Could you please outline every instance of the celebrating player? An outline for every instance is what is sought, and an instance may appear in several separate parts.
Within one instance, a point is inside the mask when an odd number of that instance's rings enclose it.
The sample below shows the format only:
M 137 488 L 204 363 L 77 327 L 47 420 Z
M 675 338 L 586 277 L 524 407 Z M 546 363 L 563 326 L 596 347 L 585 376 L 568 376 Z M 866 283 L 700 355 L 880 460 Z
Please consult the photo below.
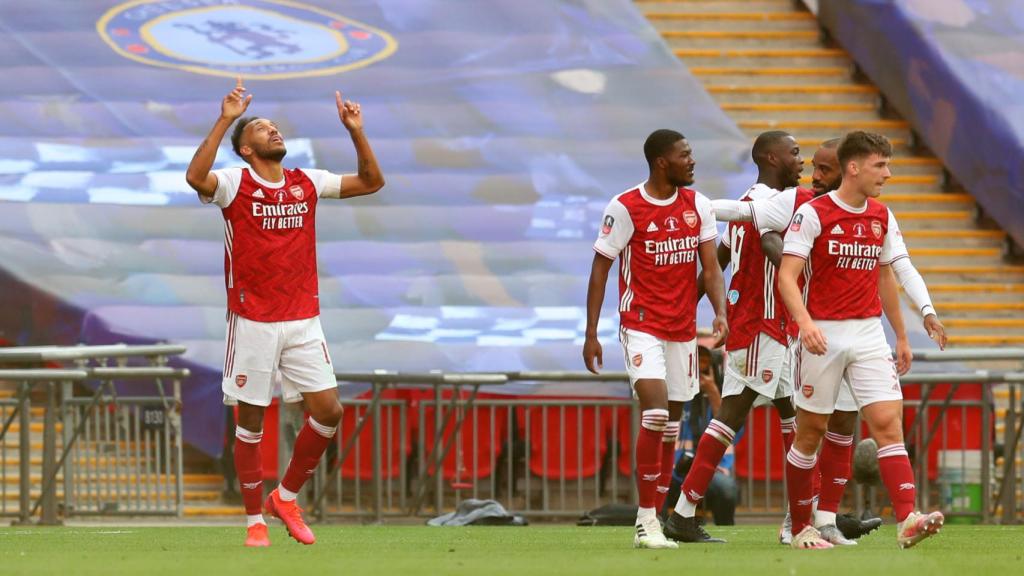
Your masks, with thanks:
M 818 461 L 818 467 L 822 477 L 820 496 L 814 514 L 814 524 L 824 538 L 834 544 L 852 545 L 855 539 L 879 526 L 882 519 L 858 520 L 850 514 L 836 515 L 850 475 L 854 433 L 857 420 L 857 404 L 848 386 L 844 385 L 840 390 L 835 409 L 830 417 Z M 938 318 L 923 280 L 905 252 L 895 255 L 890 267 L 922 315 L 925 329 L 935 339 L 941 350 L 945 347 L 947 338 L 944 327 Z M 842 179 L 837 153 L 839 138 L 824 141 L 813 156 L 812 187 L 816 197 L 838 189 Z M 841 534 L 834 534 L 837 528 Z
M 891 145 L 883 135 L 851 131 L 840 144 L 837 153 L 844 178 L 839 188 L 798 208 L 787 232 L 779 279 L 780 293 L 801 331 L 796 374 L 797 431 L 786 469 L 794 536 L 792 545 L 797 548 L 831 548 L 811 523 L 812 482 L 819 444 L 825 433 L 829 415 L 833 412 L 844 374 L 872 434 L 878 444 L 879 467 L 899 523 L 897 541 L 900 547 L 907 548 L 938 532 L 944 521 L 941 511 L 924 514 L 914 512 L 916 488 L 902 433 L 902 396 L 897 373 L 879 319 L 883 307 L 878 288 L 880 268 L 890 265 L 903 242 L 893 213 L 876 200 L 890 174 Z M 909 366 L 909 346 L 897 342 L 898 363 Z M 806 304 L 796 279 L 807 269 Z
M 664 129 L 653 132 L 644 143 L 644 153 L 649 166 L 649 180 L 612 198 L 604 213 L 588 285 L 587 320 L 583 357 L 586 367 L 595 374 L 603 365 L 603 351 L 596 334 L 609 271 L 615 259 L 619 258 L 619 288 L 620 338 L 630 382 L 643 414 L 635 449 L 639 503 L 634 544 L 637 548 L 676 548 L 678 544 L 665 538 L 656 513 L 670 486 L 674 449 L 684 402 L 693 399 L 699 387 L 698 356 L 696 346 L 697 261 L 699 257 L 704 282 L 716 316 L 712 326 L 718 341 L 728 337 L 723 279 L 715 257 L 716 224 L 709 199 L 691 188 L 695 164 L 691 148 L 682 134 Z
M 726 343 L 727 359 L 721 407 L 700 438 L 695 458 L 683 484 L 675 511 L 665 524 L 665 536 L 686 542 L 719 542 L 723 540 L 705 537 L 695 518 L 696 507 L 703 498 L 718 465 L 759 395 L 772 400 L 781 417 L 784 443 L 787 453 L 792 442 L 795 417 L 793 404 L 787 312 L 778 298 L 775 280 L 776 268 L 765 256 L 774 250 L 776 262 L 781 255 L 782 241 L 780 235 L 767 229 L 757 230 L 749 223 L 731 223 L 718 249 L 719 263 L 723 268 L 731 263 L 732 273 L 728 294 L 727 318 L 730 330 Z M 770 131 L 757 136 L 752 149 L 752 157 L 759 170 L 757 182 L 742 195 L 741 202 L 771 197 L 798 184 L 804 166 L 799 147 L 792 135 L 781 131 Z M 811 199 L 811 193 L 803 193 L 795 200 L 798 205 Z
M 220 116 L 188 166 L 186 179 L 204 204 L 213 203 L 223 210 L 225 242 L 225 273 L 228 312 L 225 362 L 222 384 L 225 404 L 238 406 L 234 459 L 247 516 L 246 546 L 267 546 L 271 543 L 261 509 L 263 472 L 259 449 L 265 407 L 271 404 L 274 380 L 279 380 L 286 402 L 303 401 L 309 415 L 295 442 L 292 459 L 279 486 L 270 493 L 262 507 L 283 521 L 291 537 L 304 544 L 314 544 L 315 538 L 303 519 L 295 498 L 334 436 L 343 411 L 337 397 L 334 371 L 319 319 L 315 216 L 319 198 L 347 198 L 374 193 L 384 185 L 383 177 L 365 135 L 360 105 L 335 94 L 338 117 L 351 136 L 357 156 L 358 174 L 337 175 L 323 170 L 282 168 L 281 162 L 287 153 L 284 138 L 273 121 L 262 117 L 242 117 L 252 100 L 239 77 L 235 88 L 222 100 Z M 211 170 L 221 140 L 234 122 L 230 143 L 249 167 Z

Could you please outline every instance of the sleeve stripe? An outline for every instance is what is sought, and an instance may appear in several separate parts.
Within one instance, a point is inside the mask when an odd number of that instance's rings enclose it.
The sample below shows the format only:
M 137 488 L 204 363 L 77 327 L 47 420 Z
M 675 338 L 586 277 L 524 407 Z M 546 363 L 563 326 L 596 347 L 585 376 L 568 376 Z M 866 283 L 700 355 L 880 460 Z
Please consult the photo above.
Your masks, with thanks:
M 904 258 L 909 258 L 909 254 L 900 254 L 888 261 L 880 261 L 881 266 L 882 265 L 890 265 L 894 262 L 895 262 Z

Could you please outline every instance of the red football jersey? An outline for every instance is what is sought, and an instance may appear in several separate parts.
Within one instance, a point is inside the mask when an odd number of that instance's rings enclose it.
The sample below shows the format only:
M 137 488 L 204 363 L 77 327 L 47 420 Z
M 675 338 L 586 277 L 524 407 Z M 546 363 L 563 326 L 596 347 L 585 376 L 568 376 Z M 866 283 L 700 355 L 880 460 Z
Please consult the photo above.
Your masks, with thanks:
M 897 238 L 898 229 L 891 211 L 881 203 L 873 199 L 868 199 L 866 205 L 858 209 L 845 204 L 832 192 L 809 202 L 796 211 L 786 236 L 784 252 L 807 259 L 804 275 L 807 280 L 804 291 L 807 310 L 814 320 L 839 320 L 878 317 L 882 312 L 878 286 L 880 264 L 888 264 L 901 253 L 902 242 Z
M 705 196 L 691 189 L 681 188 L 669 199 L 659 200 L 647 195 L 642 184 L 615 197 L 606 209 L 599 237 L 594 246 L 595 251 L 611 259 L 619 258 L 620 326 L 650 334 L 664 340 L 689 341 L 696 337 L 696 280 L 699 243 L 716 240 L 717 230 L 710 202 Z
M 214 171 L 218 178 L 218 188 L 213 201 L 221 206 L 225 225 L 225 275 L 228 309 L 247 319 L 263 322 L 291 321 L 313 317 L 319 314 L 315 219 L 317 203 L 327 173 L 322 171 L 309 171 L 317 180 L 316 184 L 302 169 L 284 170 L 284 182 L 272 183 L 264 181 L 246 168 Z
M 729 225 L 723 243 L 730 248 L 732 276 L 727 294 L 727 316 L 730 329 L 725 348 L 730 351 L 749 347 L 758 334 L 762 332 L 786 346 L 795 328 L 778 290 L 776 278 L 777 269 L 765 256 L 761 246 L 760 237 L 769 229 L 757 230 L 751 222 L 734 222 Z M 790 216 L 800 206 L 813 198 L 813 191 L 800 188 L 780 192 L 762 184 L 754 184 L 741 198 L 744 202 L 776 197 L 776 202 L 788 205 Z

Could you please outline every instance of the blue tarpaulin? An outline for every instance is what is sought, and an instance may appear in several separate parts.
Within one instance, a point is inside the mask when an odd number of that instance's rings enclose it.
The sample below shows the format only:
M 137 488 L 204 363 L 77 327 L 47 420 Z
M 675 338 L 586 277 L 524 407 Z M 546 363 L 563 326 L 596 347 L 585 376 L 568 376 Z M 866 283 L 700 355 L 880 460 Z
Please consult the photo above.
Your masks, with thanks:
M 433 0 L 377 1 L 157 0 L 136 2 L 39 0 L 0 3 L 0 121 L 4 126 L 0 142 L 0 337 L 18 344 L 171 341 L 189 346 L 184 362 L 196 374 L 185 387 L 185 440 L 211 454 L 220 453 L 223 424 L 220 383 L 225 328 L 222 223 L 216 208 L 200 205 L 184 180 L 185 167 L 219 113 L 220 101 L 241 73 L 254 99 L 249 112 L 276 120 L 290 148 L 285 165 L 354 172 L 354 151 L 334 108 L 334 89 L 361 103 L 368 134 L 389 184 L 374 197 L 320 203 L 318 222 L 322 320 L 338 370 L 580 370 L 587 274 L 602 209 L 610 197 L 646 178 L 642 141 L 655 128 L 670 127 L 687 134 L 697 154 L 697 187 L 712 196 L 735 196 L 752 182 L 747 140 L 673 55 L 629 0 L 493 1 L 485 3 Z M 623 368 L 615 337 L 615 282 L 610 282 L 601 331 L 608 370 Z M 622 386 L 559 387 L 561 393 L 628 394 Z M 241 164 L 225 143 L 219 152 L 217 167 Z M 701 324 L 710 325 L 710 311 L 702 303 Z
M 852 56 L 954 175 L 995 221 L 1020 244 L 1024 246 L 1024 97 L 1024 5 L 1018 0 L 909 0 L 898 2 L 883 0 L 819 0 L 820 19 Z

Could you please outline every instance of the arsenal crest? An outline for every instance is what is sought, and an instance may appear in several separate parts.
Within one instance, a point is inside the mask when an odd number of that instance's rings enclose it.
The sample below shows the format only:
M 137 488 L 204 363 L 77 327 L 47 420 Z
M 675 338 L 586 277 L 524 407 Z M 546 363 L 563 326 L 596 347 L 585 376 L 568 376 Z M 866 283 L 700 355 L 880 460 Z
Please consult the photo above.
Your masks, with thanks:
M 806 398 L 810 398 L 814 392 L 814 387 L 811 385 L 803 385 L 801 389 L 802 393 Z
M 289 187 L 289 191 L 293 197 L 297 200 L 302 200 L 304 194 L 302 188 L 298 185 L 293 185 Z
M 640 367 L 642 363 L 643 359 L 642 354 L 638 354 L 633 356 L 631 360 L 633 365 L 636 367 Z
M 773 374 L 772 370 L 767 370 L 767 369 L 762 371 L 762 379 L 765 384 L 772 382 Z
M 240 388 L 244 387 L 247 381 L 247 376 L 245 375 L 237 375 L 235 379 L 235 381 L 236 385 Z
M 882 235 L 882 226 L 880 222 L 874 219 L 871 223 L 871 228 L 873 233 L 876 238 L 880 238 Z
M 683 216 L 684 220 L 688 226 L 692 228 L 696 226 L 698 219 L 696 212 L 691 210 L 689 210 L 684 212 Z

